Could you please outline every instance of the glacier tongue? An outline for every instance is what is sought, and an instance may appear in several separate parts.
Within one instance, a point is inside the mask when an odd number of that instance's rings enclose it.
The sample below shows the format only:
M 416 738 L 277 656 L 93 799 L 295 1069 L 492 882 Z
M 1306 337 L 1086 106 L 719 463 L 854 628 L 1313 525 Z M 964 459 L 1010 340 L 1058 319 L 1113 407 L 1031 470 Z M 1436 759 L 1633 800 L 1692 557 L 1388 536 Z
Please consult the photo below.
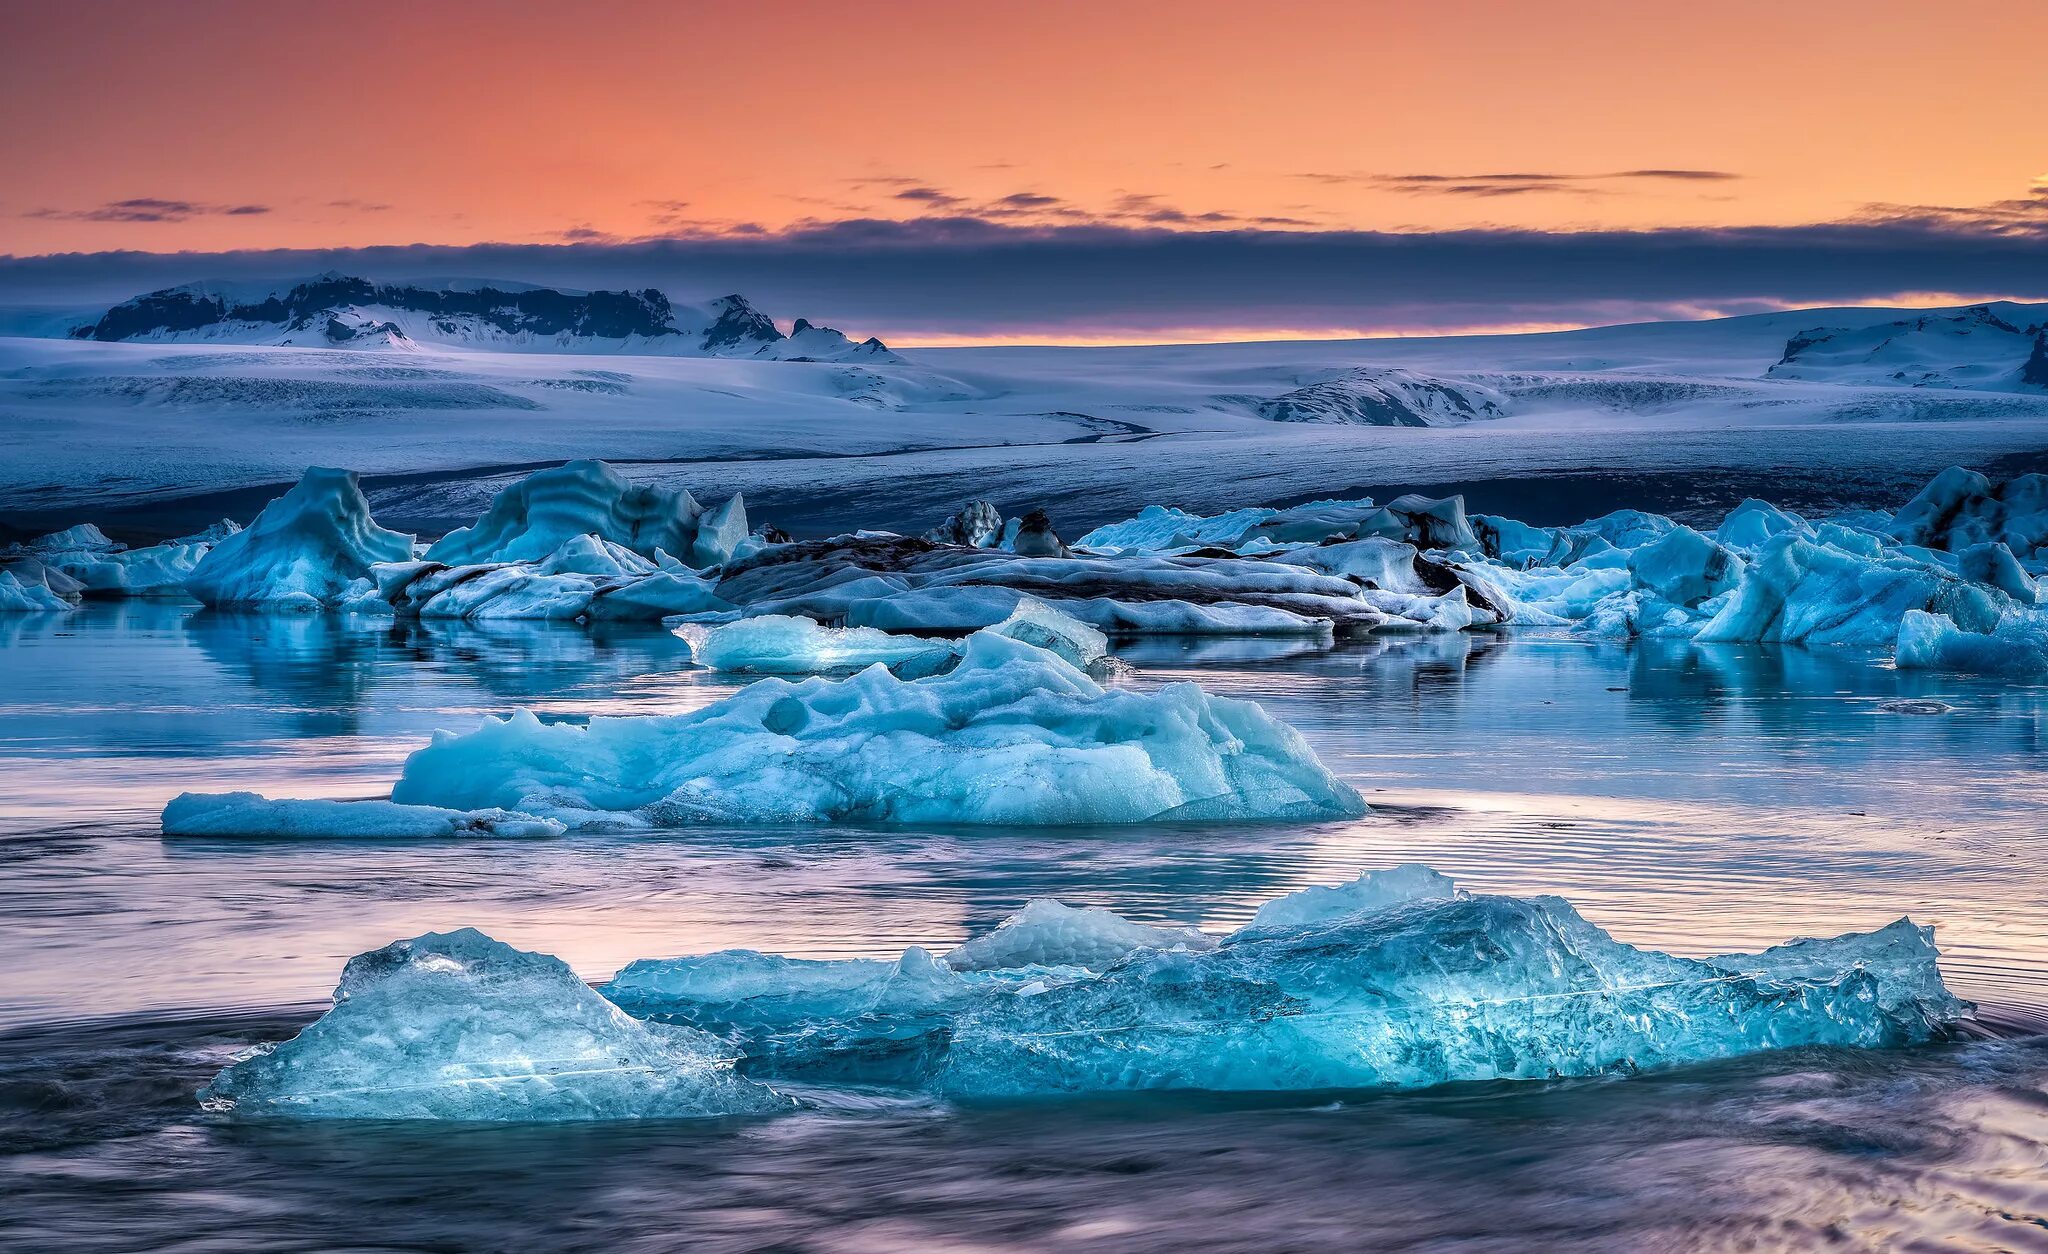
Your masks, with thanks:
M 744 950 L 632 962 L 594 993 L 554 958 L 517 951 L 470 930 L 406 940 L 350 961 L 330 1013 L 283 1046 L 258 1048 L 226 1070 L 202 1097 L 217 1107 L 260 1116 L 536 1120 L 700 1115 L 775 1110 L 788 1103 L 735 1071 L 827 1083 L 902 1085 L 970 1099 L 1147 1089 L 1246 1091 L 1427 1087 L 1448 1082 L 1615 1074 L 1796 1046 L 1891 1047 L 1929 1041 L 1970 1010 L 1943 987 L 1930 930 L 1903 919 L 1871 933 L 1795 941 L 1760 952 L 1693 960 L 1619 943 L 1556 897 L 1466 896 L 1430 868 L 1408 865 L 1270 901 L 1247 927 L 1226 936 L 1136 924 L 1104 910 L 1040 901 L 941 960 L 916 947 L 896 959 L 802 960 Z

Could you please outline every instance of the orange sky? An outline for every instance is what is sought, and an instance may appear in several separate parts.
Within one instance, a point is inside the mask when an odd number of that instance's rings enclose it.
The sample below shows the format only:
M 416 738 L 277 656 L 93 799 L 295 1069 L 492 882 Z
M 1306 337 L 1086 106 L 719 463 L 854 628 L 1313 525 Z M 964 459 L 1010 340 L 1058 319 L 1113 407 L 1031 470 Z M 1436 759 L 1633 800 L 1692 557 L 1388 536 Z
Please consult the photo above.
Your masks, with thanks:
M 1435 229 L 1490 224 L 1552 228 L 1814 222 L 1854 216 L 1874 202 L 1968 206 L 2023 196 L 2048 170 L 2048 5 L 1960 3 L 1444 3 L 652 5 L 252 5 L 13 6 L 0 63 L 0 253 L 313 247 L 641 236 L 861 217 L 953 213 L 1020 221 L 1104 220 L 1185 228 L 1242 225 Z M 1737 178 L 1597 177 L 1644 170 L 1718 172 Z M 1457 182 L 1438 176 L 1568 176 Z

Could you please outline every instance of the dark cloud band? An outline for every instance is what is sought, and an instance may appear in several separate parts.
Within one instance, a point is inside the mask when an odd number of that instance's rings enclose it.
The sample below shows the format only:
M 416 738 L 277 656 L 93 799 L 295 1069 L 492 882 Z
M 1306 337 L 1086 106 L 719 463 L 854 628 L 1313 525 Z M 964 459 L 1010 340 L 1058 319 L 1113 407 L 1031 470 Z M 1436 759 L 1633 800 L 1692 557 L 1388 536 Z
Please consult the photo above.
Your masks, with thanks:
M 1130 333 L 1185 328 L 1423 330 L 1480 325 L 1589 323 L 1790 306 L 1879 301 L 1914 292 L 2048 297 L 2048 224 L 1992 227 L 1901 213 L 1878 220 L 1810 226 L 1559 233 L 1502 230 L 1414 233 L 1230 230 L 1176 231 L 1115 226 L 1019 227 L 955 217 L 840 222 L 777 235 L 549 245 L 406 246 L 356 250 L 190 254 L 101 253 L 0 260 L 0 302 L 25 304 L 107 301 L 167 285 L 204 279 L 284 278 L 335 268 L 381 278 L 457 273 L 578 287 L 662 287 L 684 300 L 743 290 L 766 307 L 890 336 Z

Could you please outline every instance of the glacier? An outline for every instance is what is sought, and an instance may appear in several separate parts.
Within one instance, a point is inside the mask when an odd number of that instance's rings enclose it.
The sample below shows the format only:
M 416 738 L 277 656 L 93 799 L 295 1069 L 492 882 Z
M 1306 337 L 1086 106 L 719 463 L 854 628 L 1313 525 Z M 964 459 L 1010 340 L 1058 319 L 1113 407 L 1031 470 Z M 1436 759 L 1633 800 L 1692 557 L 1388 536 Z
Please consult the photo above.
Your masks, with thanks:
M 350 960 L 334 995 L 334 1007 L 291 1040 L 246 1051 L 199 1095 L 208 1109 L 245 1118 L 422 1120 L 516 1122 L 677 1118 L 766 1113 L 790 1108 L 789 1100 L 733 1072 L 734 1053 L 706 1033 L 632 1018 L 591 990 L 566 964 L 551 956 L 521 951 L 469 928 L 400 941 Z
M 1938 1040 L 1972 1009 L 1944 987 L 1931 930 L 1902 919 L 1876 930 L 1696 960 L 1619 943 L 1560 898 L 1468 894 L 1428 867 L 1407 864 L 1279 897 L 1230 934 L 1134 923 L 1107 910 L 1036 899 L 995 929 L 940 957 L 914 946 L 895 959 L 796 959 L 746 949 L 628 963 L 593 992 L 555 958 L 516 950 L 469 929 L 399 942 L 350 960 L 330 1011 L 287 1043 L 248 1050 L 200 1095 L 209 1108 L 247 1117 L 554 1121 L 769 1113 L 794 1107 L 777 1083 L 898 1086 L 971 1101 L 1141 1090 L 1284 1091 L 1424 1088 L 1452 1082 L 1616 1075 L 1805 1045 L 1881 1049 Z

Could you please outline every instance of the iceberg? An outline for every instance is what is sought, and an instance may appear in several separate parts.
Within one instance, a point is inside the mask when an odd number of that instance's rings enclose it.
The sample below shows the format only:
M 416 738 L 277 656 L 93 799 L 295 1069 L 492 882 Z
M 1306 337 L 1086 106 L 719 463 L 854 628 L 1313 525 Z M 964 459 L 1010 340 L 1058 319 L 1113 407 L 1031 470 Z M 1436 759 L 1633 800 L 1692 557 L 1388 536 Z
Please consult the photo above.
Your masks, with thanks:
M 72 582 L 59 572 L 49 572 L 38 562 L 31 565 L 27 563 L 10 563 L 8 567 L 0 570 L 0 614 L 26 613 L 68 612 L 76 608 L 75 593 L 68 595 L 59 590 Z M 59 582 L 53 585 L 50 574 L 55 574 Z
M 1104 971 L 1132 953 L 1144 950 L 1184 949 L 1202 952 L 1216 947 L 1216 939 L 1195 928 L 1160 928 L 1133 923 L 1103 908 L 1072 908 L 1050 898 L 1032 901 L 990 933 L 969 941 L 946 954 L 943 962 L 954 971 L 978 971 L 1032 967 L 1077 967 Z
M 797 615 L 824 622 L 907 631 L 972 630 L 1000 622 L 1026 594 L 1105 630 L 1169 630 L 1232 618 L 1296 634 L 1326 631 L 1368 631 L 1385 620 L 1352 581 L 1280 562 L 1214 555 L 1025 557 L 997 550 L 934 545 L 927 540 L 858 534 L 778 546 L 725 567 L 716 589 L 718 596 L 754 614 Z
M 248 528 L 223 538 L 202 557 L 185 583 L 186 590 L 209 606 L 248 606 L 292 610 L 314 610 L 336 606 L 368 590 L 372 565 L 411 559 L 414 537 L 380 528 L 374 521 L 353 472 L 316 467 L 308 470 L 296 486 L 267 506 Z
M 1907 611 L 1900 620 L 1895 646 L 1895 665 L 1904 669 L 1935 669 L 1989 673 L 2034 674 L 2048 673 L 2048 611 L 2013 609 L 2007 610 L 1983 631 L 1964 629 L 1947 615 L 1915 610 Z
M 691 646 L 693 660 L 711 669 L 729 672 L 780 675 L 848 675 L 879 663 L 901 678 L 922 678 L 953 668 L 965 647 L 963 642 L 892 633 L 865 627 L 829 628 L 807 618 L 770 615 L 743 619 L 710 628 L 686 623 L 676 630 Z M 1113 668 L 1103 633 L 1034 599 L 1021 596 L 1008 617 L 983 630 L 1047 650 L 1080 670 L 1105 673 Z
M 1619 943 L 1557 897 L 1471 896 L 1426 866 L 1404 865 L 1269 901 L 1245 927 L 1226 935 L 1133 923 L 1108 911 L 1040 900 L 941 959 L 915 946 L 896 959 L 803 960 L 746 950 L 631 962 L 593 991 L 556 958 L 516 950 L 471 929 L 421 936 L 351 959 L 329 1012 L 290 1041 L 247 1050 L 200 1095 L 206 1106 L 243 1117 L 536 1121 L 684 1117 L 775 1112 L 794 1105 L 755 1077 L 800 1075 L 812 1083 L 890 1084 L 975 1100 L 1158 1089 L 1240 1091 L 1417 1088 L 1452 1082 L 1619 1074 L 1799 1046 L 1896 1047 L 1936 1040 L 1971 1009 L 1943 986 L 1931 930 L 1902 919 L 1872 932 L 1794 941 L 1761 951 L 1693 960 Z
M 518 559 L 451 566 L 430 558 L 375 566 L 375 598 L 397 613 L 424 619 L 594 621 L 654 621 L 674 615 L 730 612 L 732 607 L 713 593 L 711 584 L 686 567 L 662 567 L 619 543 L 589 533 L 572 536 L 538 560 Z
M 199 1095 L 207 1108 L 246 1118 L 421 1120 L 532 1122 L 701 1117 L 775 1112 L 793 1104 L 766 1087 L 734 1074 L 732 1051 L 714 1038 L 689 1028 L 636 1020 L 593 991 L 559 958 L 517 950 L 472 929 L 424 935 L 357 956 L 347 964 L 330 1010 L 287 1043 L 259 1046 L 241 1055 Z
M 684 626 L 678 631 L 690 644 L 692 660 L 710 669 L 735 673 L 782 675 L 820 675 L 849 674 L 879 664 L 898 674 L 915 677 L 933 673 L 958 657 L 953 642 L 891 633 L 866 627 L 828 628 L 808 618 L 766 614 L 714 627 Z
M 1712 536 L 1722 546 L 1741 552 L 1752 552 L 1769 540 L 1789 532 L 1800 532 L 1808 529 L 1805 521 L 1797 515 L 1786 512 L 1767 502 L 1751 497 L 1739 503 L 1723 520 Z
M 1368 873 L 1347 885 L 1312 888 L 1266 904 L 1246 927 L 1225 936 L 1133 924 L 1112 914 L 1040 901 L 939 961 L 917 948 L 897 960 L 800 961 L 747 951 L 632 963 L 601 991 L 635 1015 L 710 1031 L 745 1052 L 744 1069 L 852 1083 L 901 1082 L 964 1098 L 1009 1098 L 1136 1089 L 1278 1090 L 1427 1087 L 1448 1082 L 1614 1074 L 1803 1045 L 1889 1047 L 1933 1040 L 1969 1009 L 1943 986 L 1930 931 L 1903 919 L 1876 931 L 1705 959 L 1683 958 L 1618 943 L 1557 897 L 1468 896 L 1430 868 L 1411 865 Z
M 748 823 L 823 822 L 1070 825 L 1154 821 L 1315 820 L 1356 816 L 1366 809 L 1357 791 L 1328 772 L 1297 733 L 1249 702 L 1212 697 L 1188 682 L 1145 693 L 1105 689 L 1057 655 L 996 633 L 978 633 L 965 643 L 958 663 L 943 675 L 903 681 L 877 665 L 844 680 L 768 678 L 704 709 L 677 716 L 592 718 L 587 726 L 544 724 L 523 710 L 465 735 L 442 734 L 407 760 L 392 800 L 462 810 L 507 809 L 586 825 L 673 826 L 704 822 Z
M 1367 871 L 1351 882 L 1334 886 L 1311 886 L 1261 905 L 1246 930 L 1296 927 L 1357 914 L 1373 913 L 1415 901 L 1451 898 L 1457 894 L 1453 880 L 1421 864 L 1401 864 L 1389 869 Z
M 135 550 L 109 539 L 94 524 L 83 524 L 33 540 L 22 551 L 32 554 L 50 570 L 58 571 L 77 583 L 80 596 L 102 598 L 180 595 L 201 560 L 215 544 L 241 529 L 232 520 L 224 520 L 201 532 Z
M 668 491 L 631 483 L 605 462 L 583 459 L 532 474 L 499 492 L 476 524 L 449 533 L 427 551 L 427 559 L 453 567 L 542 560 L 579 536 L 592 535 L 654 561 L 663 553 L 697 567 L 713 566 L 725 561 L 748 532 L 744 504 L 737 496 L 709 513 L 685 490 Z
M 1990 541 L 2000 542 L 2025 559 L 2048 557 L 2048 476 L 2026 473 L 1996 485 L 1984 474 L 1953 466 L 1937 476 L 1895 513 L 1890 532 L 1905 544 L 1952 552 Z
M 211 794 L 187 792 L 173 799 L 162 812 L 161 829 L 166 837 L 376 839 L 479 837 L 552 837 L 566 830 L 560 822 L 501 810 L 466 812 L 380 801 L 346 801 L 319 799 L 273 800 L 251 792 Z
M 1903 920 L 1877 933 L 1704 961 L 1682 958 L 1617 943 L 1559 898 L 1459 897 L 1424 898 L 1388 909 L 1236 933 L 1208 952 L 1141 951 L 1097 977 L 1059 982 L 1029 996 L 984 996 L 952 1016 L 948 1048 L 930 1078 L 933 1088 L 962 1097 L 1015 1097 L 1130 1089 L 1274 1090 L 1425 1087 L 1449 1082 L 1613 1074 L 1802 1045 L 1893 1046 L 1929 1040 L 1964 1008 L 1942 987 L 1928 931 Z

